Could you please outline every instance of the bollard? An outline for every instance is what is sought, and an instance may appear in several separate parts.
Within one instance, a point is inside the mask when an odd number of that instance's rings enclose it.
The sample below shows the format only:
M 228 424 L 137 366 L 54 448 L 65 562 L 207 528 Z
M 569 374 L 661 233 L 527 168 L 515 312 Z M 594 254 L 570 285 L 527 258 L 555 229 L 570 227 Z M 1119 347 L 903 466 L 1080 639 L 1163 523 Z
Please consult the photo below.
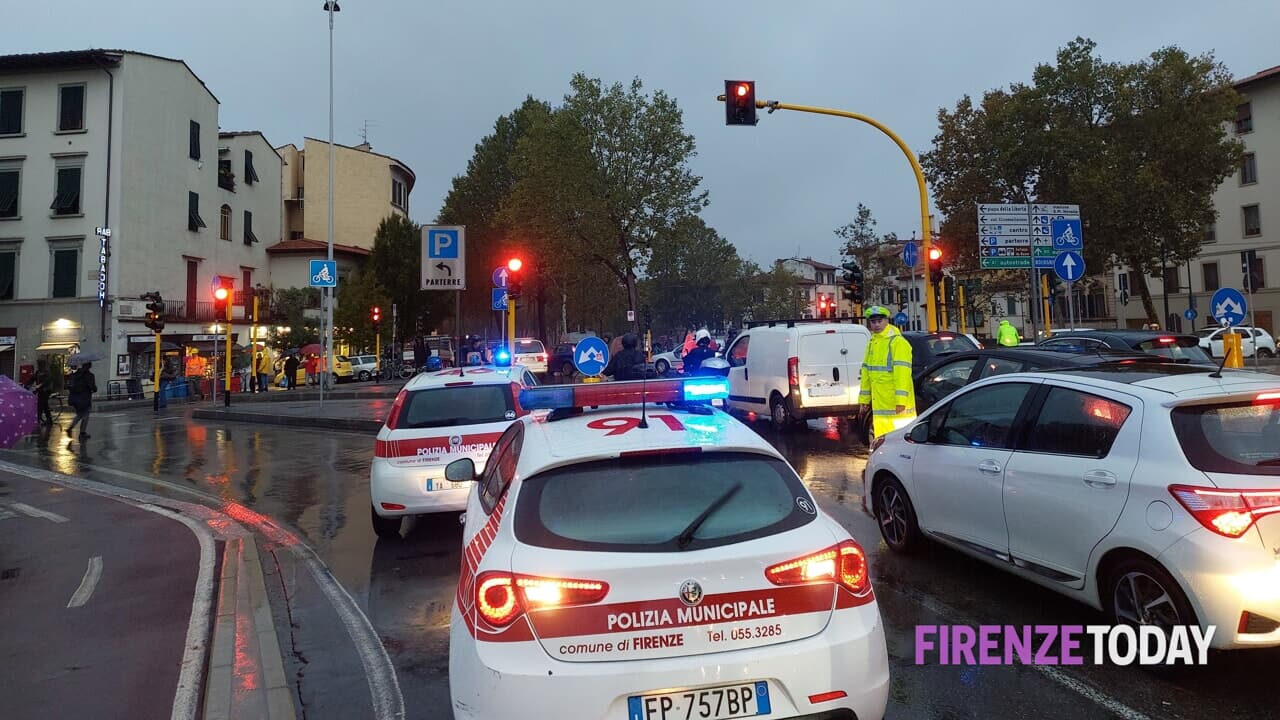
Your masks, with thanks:
M 1233 330 L 1227 332 L 1223 333 L 1223 347 L 1226 360 L 1224 367 L 1233 368 L 1244 368 L 1242 348 L 1242 337 Z

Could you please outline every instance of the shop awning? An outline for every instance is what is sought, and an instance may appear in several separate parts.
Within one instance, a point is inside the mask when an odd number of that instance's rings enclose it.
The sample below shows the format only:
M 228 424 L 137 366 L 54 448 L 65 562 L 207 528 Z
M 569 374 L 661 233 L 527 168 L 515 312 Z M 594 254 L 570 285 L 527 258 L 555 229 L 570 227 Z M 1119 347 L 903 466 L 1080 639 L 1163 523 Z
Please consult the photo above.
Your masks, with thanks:
M 12 350 L 14 346 L 9 344 L 0 344 L 0 352 L 3 352 L 7 351 Z
M 42 344 L 36 347 L 36 351 L 53 351 L 66 350 L 77 347 L 79 343 L 63 343 L 52 342 Z

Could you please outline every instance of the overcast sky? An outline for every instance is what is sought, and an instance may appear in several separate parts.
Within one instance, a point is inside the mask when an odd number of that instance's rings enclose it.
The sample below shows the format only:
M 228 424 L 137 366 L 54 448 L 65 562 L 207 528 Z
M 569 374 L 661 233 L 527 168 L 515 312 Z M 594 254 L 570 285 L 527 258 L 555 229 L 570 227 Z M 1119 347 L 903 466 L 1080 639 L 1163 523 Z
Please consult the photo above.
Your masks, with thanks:
M 559 103 L 575 71 L 610 82 L 641 78 L 649 90 L 660 88 L 678 99 L 698 153 L 691 163 L 711 195 L 705 218 L 750 258 L 762 263 L 797 254 L 832 261 L 839 255 L 833 229 L 850 220 L 859 201 L 872 209 L 881 230 L 908 236 L 919 229 L 918 196 L 908 164 L 892 142 L 870 127 L 847 120 L 790 112 L 764 115 L 756 128 L 725 127 L 722 105 L 714 100 L 726 79 L 754 79 L 760 98 L 854 110 L 873 116 L 898 132 L 917 154 L 927 151 L 936 132 L 936 111 L 964 96 L 1028 79 L 1036 63 L 1052 60 L 1058 48 L 1078 35 L 1093 38 L 1105 59 L 1133 61 L 1171 43 L 1195 53 L 1212 51 L 1238 78 L 1280 64 L 1280 1 L 1266 0 L 1083 0 L 1049 2 L 1030 0 L 643 0 L 342 0 L 335 24 L 335 142 L 358 145 L 365 120 L 374 149 L 405 161 L 417 173 L 410 214 L 419 222 L 432 222 L 454 176 L 463 172 L 476 142 L 529 94 Z M 100 47 L 127 49 L 184 59 L 221 100 L 222 130 L 260 129 L 275 146 L 327 135 L 328 29 L 322 0 L 5 0 L 0 36 L 0 54 Z

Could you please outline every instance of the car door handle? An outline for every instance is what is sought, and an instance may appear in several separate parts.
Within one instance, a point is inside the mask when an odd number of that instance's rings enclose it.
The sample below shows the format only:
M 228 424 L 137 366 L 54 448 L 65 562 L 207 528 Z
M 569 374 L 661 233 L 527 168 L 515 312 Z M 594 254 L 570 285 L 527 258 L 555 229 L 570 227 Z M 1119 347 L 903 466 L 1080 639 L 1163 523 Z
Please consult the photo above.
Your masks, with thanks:
M 978 464 L 978 471 L 989 474 L 997 474 L 1001 472 L 1001 465 L 993 460 L 985 460 Z
M 1107 471 L 1099 470 L 1094 470 L 1086 473 L 1083 478 L 1084 482 L 1091 487 L 1101 488 L 1114 487 L 1117 483 L 1117 478 L 1114 474 Z

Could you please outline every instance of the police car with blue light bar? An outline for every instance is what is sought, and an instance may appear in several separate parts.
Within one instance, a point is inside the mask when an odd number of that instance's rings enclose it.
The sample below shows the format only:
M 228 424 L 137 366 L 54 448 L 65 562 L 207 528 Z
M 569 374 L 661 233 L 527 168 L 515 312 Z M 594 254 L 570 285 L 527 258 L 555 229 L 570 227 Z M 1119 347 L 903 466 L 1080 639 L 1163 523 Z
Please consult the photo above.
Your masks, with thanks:
M 709 403 L 728 395 L 723 377 L 524 388 L 518 405 L 531 413 L 514 421 L 499 438 L 481 473 L 469 457 L 448 464 L 445 473 L 450 482 L 473 482 L 466 508 L 461 571 L 451 618 L 449 672 L 455 718 L 596 718 L 618 720 L 725 720 L 732 717 L 880 719 L 886 705 L 889 676 L 884 630 L 869 578 L 867 555 L 842 527 L 824 513 L 786 460 L 752 430 Z

